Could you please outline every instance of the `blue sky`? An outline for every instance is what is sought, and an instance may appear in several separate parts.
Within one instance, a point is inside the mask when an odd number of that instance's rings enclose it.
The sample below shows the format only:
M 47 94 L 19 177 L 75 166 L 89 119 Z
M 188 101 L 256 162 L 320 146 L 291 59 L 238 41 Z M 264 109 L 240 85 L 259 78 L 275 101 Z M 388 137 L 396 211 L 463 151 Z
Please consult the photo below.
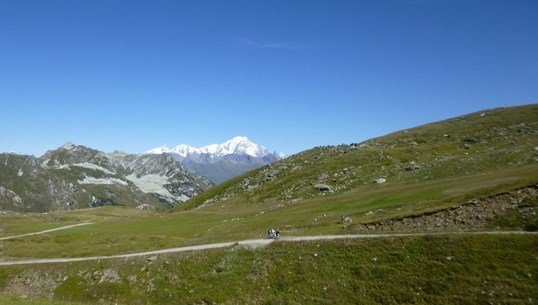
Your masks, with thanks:
M 139 153 L 156 146 L 185 143 L 197 146 L 222 142 L 236 135 L 245 135 L 260 144 L 289 154 L 319 145 L 356 142 L 397 130 L 486 108 L 535 103 L 538 98 L 538 1 L 365 0 L 337 1 L 24 1 L 0 1 L 0 151 L 14 151 L 39 155 L 68 141 L 108 151 L 116 149 Z

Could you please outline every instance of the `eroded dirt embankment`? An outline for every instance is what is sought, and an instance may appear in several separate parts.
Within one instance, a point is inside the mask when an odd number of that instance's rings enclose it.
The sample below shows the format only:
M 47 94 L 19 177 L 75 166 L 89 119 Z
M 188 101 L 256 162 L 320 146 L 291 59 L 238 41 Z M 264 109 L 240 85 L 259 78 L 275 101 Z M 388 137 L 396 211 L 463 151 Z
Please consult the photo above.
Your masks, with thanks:
M 440 231 L 467 231 L 476 229 L 480 229 L 491 226 L 492 222 L 510 212 L 516 212 L 520 218 L 524 219 L 536 215 L 536 207 L 535 203 L 538 197 L 538 185 L 530 186 L 499 194 L 479 199 L 474 199 L 461 205 L 447 209 L 438 211 L 404 217 L 388 219 L 376 222 L 361 224 L 357 224 L 349 226 L 351 230 L 359 232 L 417 232 Z

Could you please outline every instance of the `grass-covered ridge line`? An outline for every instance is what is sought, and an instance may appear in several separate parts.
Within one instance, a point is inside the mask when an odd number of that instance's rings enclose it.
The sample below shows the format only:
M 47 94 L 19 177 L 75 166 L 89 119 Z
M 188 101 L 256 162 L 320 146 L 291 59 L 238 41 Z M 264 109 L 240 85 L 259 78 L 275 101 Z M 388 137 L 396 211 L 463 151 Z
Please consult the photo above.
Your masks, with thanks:
M 371 186 L 376 178 L 385 178 L 389 184 L 409 184 L 420 183 L 424 181 L 486 173 L 509 167 L 516 167 L 528 164 L 535 164 L 538 157 L 538 152 L 535 148 L 538 144 L 538 105 L 534 105 L 486 110 L 447 120 L 397 132 L 360 143 L 348 145 L 317 147 L 289 157 L 276 163 L 248 173 L 209 190 L 187 202 L 182 209 L 217 202 L 247 201 L 251 203 L 262 202 L 284 202 L 322 196 Z M 320 192 L 312 187 L 316 184 L 326 184 L 331 190 L 327 192 Z

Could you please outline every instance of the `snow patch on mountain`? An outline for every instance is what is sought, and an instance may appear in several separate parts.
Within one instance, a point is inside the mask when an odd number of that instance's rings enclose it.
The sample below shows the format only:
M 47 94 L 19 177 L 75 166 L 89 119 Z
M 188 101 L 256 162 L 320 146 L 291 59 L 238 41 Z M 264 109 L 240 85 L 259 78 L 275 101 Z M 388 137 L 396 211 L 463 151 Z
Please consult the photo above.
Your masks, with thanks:
M 138 178 L 136 174 L 132 174 L 125 177 L 136 185 L 135 186 L 139 188 L 142 192 L 147 193 L 151 193 L 156 194 L 165 198 L 172 201 L 177 200 L 177 198 L 170 193 L 164 186 L 169 183 L 168 177 L 153 174 L 145 175 Z
M 114 184 L 125 185 L 129 184 L 127 182 L 120 179 L 114 178 L 100 178 L 90 177 L 86 177 L 82 180 L 81 180 L 76 181 L 80 184 L 86 184 L 107 185 L 112 185 Z
M 115 173 L 107 169 L 95 164 L 87 162 L 82 162 L 84 163 L 78 163 L 70 165 L 72 166 L 81 167 L 89 169 L 98 170 L 103 172 L 107 174 L 111 174 L 111 175 L 115 174 Z
M 156 154 L 169 153 L 171 151 L 169 147 L 166 145 L 161 146 L 163 147 L 158 147 L 150 150 L 144 153 L 149 154 Z

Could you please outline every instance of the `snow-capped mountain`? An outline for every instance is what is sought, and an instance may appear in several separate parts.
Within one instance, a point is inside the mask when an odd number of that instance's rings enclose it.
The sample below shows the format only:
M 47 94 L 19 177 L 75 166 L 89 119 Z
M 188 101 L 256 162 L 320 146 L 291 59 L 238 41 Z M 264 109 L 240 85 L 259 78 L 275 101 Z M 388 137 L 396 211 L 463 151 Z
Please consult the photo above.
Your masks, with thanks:
M 183 144 L 170 148 L 166 145 L 149 150 L 145 154 L 169 154 L 182 163 L 190 170 L 200 175 L 208 177 L 213 182 L 218 183 L 269 163 L 277 161 L 285 157 L 283 153 L 272 153 L 264 147 L 254 143 L 246 137 L 238 136 L 221 144 L 212 144 L 198 148 Z
M 152 149 L 146 152 L 148 154 L 157 154 L 168 153 L 175 154 L 181 157 L 187 157 L 194 155 L 208 154 L 216 157 L 220 157 L 228 155 L 246 155 L 254 157 L 262 157 L 271 154 L 266 148 L 250 141 L 247 137 L 238 136 L 221 144 L 212 144 L 198 148 L 183 144 L 170 148 L 166 145 Z

